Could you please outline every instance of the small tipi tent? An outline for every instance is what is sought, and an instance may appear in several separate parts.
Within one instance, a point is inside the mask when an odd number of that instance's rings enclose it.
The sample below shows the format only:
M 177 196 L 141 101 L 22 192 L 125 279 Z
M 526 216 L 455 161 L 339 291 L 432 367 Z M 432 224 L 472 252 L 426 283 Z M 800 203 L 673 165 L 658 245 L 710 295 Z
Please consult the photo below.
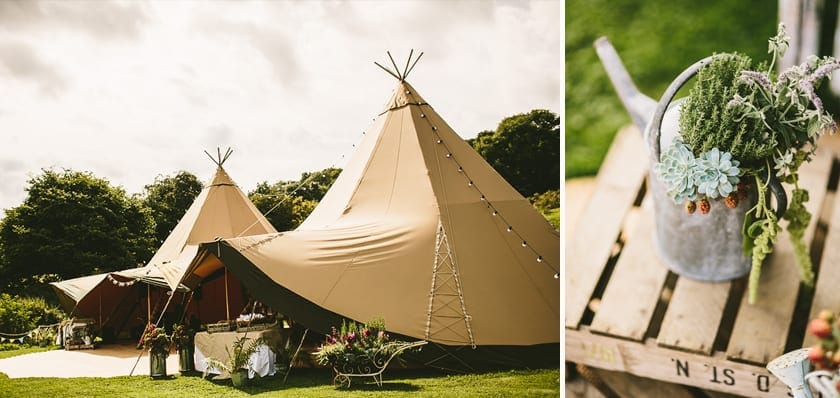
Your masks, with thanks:
M 214 176 L 204 187 L 181 219 L 148 263 L 143 267 L 51 283 L 66 311 L 77 316 L 97 318 L 105 314 L 105 323 L 113 316 L 127 316 L 117 310 L 129 293 L 134 282 L 139 281 L 173 291 L 182 291 L 194 288 L 200 281 L 192 280 L 189 288 L 182 284 L 184 273 L 195 256 L 200 243 L 252 234 L 276 233 L 274 228 L 233 181 L 222 166 L 233 151 L 228 150 L 223 157 L 220 152 L 214 162 L 217 166 Z M 241 307 L 241 295 L 232 293 L 235 303 L 218 302 L 220 306 L 232 305 Z M 230 281 L 225 274 L 226 284 L 234 288 L 238 287 L 238 281 Z M 217 320 L 227 316 L 225 307 L 220 307 L 222 317 L 217 316 Z
M 313 330 L 325 333 L 344 318 L 362 322 L 375 317 L 384 317 L 389 332 L 434 343 L 421 351 L 429 365 L 473 369 L 503 366 L 556 366 L 559 362 L 560 319 L 559 288 L 559 233 L 454 131 L 397 71 L 398 84 L 394 93 L 348 165 L 311 215 L 295 231 L 230 239 L 203 245 L 205 262 L 222 263 L 237 276 L 255 297 Z

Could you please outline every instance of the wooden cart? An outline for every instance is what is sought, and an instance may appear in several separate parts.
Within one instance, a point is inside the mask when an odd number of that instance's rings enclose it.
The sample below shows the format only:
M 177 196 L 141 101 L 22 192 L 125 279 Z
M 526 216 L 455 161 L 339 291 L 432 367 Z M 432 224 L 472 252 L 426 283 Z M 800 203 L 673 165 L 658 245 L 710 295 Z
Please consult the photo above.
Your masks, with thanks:
M 644 191 L 649 159 L 639 131 L 628 127 L 618 133 L 601 168 L 590 199 L 566 241 L 565 304 L 565 360 L 592 367 L 620 395 L 629 396 L 653 387 L 662 396 L 696 396 L 704 391 L 715 396 L 722 396 L 711 391 L 751 397 L 788 397 L 788 389 L 764 368 L 771 359 L 794 349 L 811 345 L 816 341 L 805 333 L 807 322 L 822 309 L 840 310 L 840 197 L 836 196 L 838 161 L 832 152 L 821 148 L 814 160 L 800 169 L 801 185 L 811 192 L 806 206 L 814 216 L 805 236 L 810 245 L 817 277 L 813 290 L 800 285 L 792 248 L 786 232 L 780 234 L 775 250 L 764 262 L 756 305 L 747 304 L 746 278 L 724 283 L 699 282 L 675 275 L 661 263 L 654 251 L 652 204 Z

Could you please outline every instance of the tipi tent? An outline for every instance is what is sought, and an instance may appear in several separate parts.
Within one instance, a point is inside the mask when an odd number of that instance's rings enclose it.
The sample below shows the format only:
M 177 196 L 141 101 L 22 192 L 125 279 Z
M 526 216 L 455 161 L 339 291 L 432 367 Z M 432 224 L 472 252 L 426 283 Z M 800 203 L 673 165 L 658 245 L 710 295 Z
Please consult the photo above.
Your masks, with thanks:
M 134 282 L 139 281 L 173 291 L 184 291 L 193 289 L 200 283 L 209 284 L 212 275 L 206 275 L 200 280 L 190 280 L 189 288 L 180 282 L 186 280 L 183 276 L 190 263 L 195 257 L 200 243 L 252 234 L 276 233 L 274 228 L 226 173 L 222 165 L 231 153 L 230 150 L 213 161 L 217 164 L 215 175 L 205 186 L 181 219 L 148 263 L 143 267 L 51 283 L 66 310 L 76 316 L 97 318 L 105 315 L 106 322 L 114 315 L 127 316 L 125 308 L 118 310 L 130 293 Z M 238 280 L 224 273 L 218 281 L 213 283 L 235 291 L 226 301 L 204 293 L 202 299 L 217 302 L 213 306 L 214 320 L 229 319 L 225 306 L 232 306 L 238 310 L 243 305 Z M 207 291 L 218 291 L 216 287 L 210 286 Z
M 432 343 L 421 351 L 429 365 L 474 369 L 504 366 L 556 366 L 559 362 L 559 236 L 557 231 L 435 112 L 400 73 L 395 73 L 400 83 L 348 165 L 311 215 L 294 231 L 229 239 L 203 245 L 202 261 L 194 262 L 195 272 L 219 266 L 219 260 L 238 277 L 255 297 L 311 329 L 324 333 L 345 318 L 361 322 L 382 315 L 390 332 Z

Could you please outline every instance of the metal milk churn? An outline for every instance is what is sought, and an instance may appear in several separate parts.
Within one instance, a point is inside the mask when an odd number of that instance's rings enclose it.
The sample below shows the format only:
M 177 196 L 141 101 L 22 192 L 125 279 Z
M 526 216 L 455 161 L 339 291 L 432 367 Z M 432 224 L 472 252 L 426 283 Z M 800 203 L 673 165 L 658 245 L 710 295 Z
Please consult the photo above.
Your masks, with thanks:
M 655 219 L 654 241 L 655 251 L 666 266 L 679 275 L 703 281 L 724 281 L 738 278 L 750 272 L 750 256 L 744 254 L 742 247 L 742 229 L 745 213 L 755 204 L 755 193 L 751 194 L 747 200 L 742 200 L 734 210 L 721 205 L 713 206 L 708 214 L 688 214 L 682 205 L 677 204 L 667 195 L 665 187 L 651 167 L 648 176 L 648 191 L 653 200 Z M 719 55 L 708 57 L 693 64 L 684 71 L 672 82 L 658 102 L 640 93 L 633 83 L 612 45 L 603 37 L 594 42 L 597 52 L 618 94 L 634 123 L 644 134 L 651 166 L 659 162 L 661 148 L 667 148 L 679 133 L 679 117 L 680 105 L 683 99 L 672 101 L 677 91 L 705 65 Z M 777 215 L 781 217 L 787 202 L 784 190 L 775 178 L 770 177 L 769 187 L 776 199 Z

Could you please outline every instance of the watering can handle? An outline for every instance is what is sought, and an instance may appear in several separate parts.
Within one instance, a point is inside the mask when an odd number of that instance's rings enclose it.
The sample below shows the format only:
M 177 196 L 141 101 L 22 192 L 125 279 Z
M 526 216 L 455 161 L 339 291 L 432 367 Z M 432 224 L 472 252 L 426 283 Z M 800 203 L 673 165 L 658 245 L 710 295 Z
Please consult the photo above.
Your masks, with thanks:
M 680 73 L 677 77 L 668 87 L 658 103 L 647 132 L 646 137 L 648 137 L 653 163 L 659 162 L 661 151 L 661 145 L 660 141 L 661 133 L 661 126 L 666 110 L 676 94 L 682 86 L 696 74 L 701 68 L 717 58 L 730 56 L 727 54 L 717 54 L 705 58 L 698 61 Z M 787 197 L 786 193 L 776 177 L 772 172 L 769 172 L 766 178 L 762 176 L 761 179 L 768 184 L 769 189 L 775 197 L 777 206 L 776 213 L 777 218 L 781 219 L 787 208 Z

